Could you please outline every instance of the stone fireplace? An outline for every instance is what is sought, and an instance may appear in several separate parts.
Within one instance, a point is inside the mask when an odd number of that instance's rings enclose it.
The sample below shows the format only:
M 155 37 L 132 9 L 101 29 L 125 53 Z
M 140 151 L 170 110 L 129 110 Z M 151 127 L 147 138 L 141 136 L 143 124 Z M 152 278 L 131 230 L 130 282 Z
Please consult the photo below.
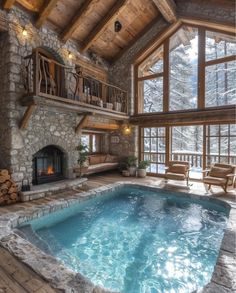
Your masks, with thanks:
M 53 145 L 50 145 L 45 147 L 39 151 L 34 155 L 33 156 L 33 179 L 32 183 L 35 185 L 52 182 L 64 179 L 65 177 L 64 171 L 63 167 L 66 165 L 65 156 L 63 152 L 57 147 Z

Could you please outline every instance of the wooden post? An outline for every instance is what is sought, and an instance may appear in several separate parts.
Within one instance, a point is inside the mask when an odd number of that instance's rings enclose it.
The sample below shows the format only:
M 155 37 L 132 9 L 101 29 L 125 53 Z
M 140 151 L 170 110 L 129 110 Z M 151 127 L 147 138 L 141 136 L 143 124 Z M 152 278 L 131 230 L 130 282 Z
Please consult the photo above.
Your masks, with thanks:
M 39 69 L 40 71 L 39 62 L 39 54 L 38 50 L 34 50 L 36 51 L 33 54 L 33 78 L 34 76 L 33 81 L 33 91 L 36 96 L 38 96 L 40 91 L 39 78 Z
M 167 39 L 164 43 L 164 50 L 163 67 L 164 72 L 163 81 L 163 110 L 164 112 L 168 112 L 169 110 L 169 39 Z
M 168 126 L 166 126 L 165 129 L 165 139 L 166 147 L 165 145 L 166 152 L 165 156 L 166 155 L 165 161 L 166 165 L 168 165 L 170 160 L 170 154 L 172 146 L 171 142 L 172 142 L 170 127 Z
M 205 29 L 199 27 L 198 51 L 198 109 L 204 109 L 205 107 Z

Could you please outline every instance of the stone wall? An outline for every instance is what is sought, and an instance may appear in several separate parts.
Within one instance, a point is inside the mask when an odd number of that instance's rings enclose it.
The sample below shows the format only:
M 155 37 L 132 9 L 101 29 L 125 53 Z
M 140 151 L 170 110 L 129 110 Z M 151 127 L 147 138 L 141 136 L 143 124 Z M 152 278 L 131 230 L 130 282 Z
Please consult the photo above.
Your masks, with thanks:
M 20 104 L 20 100 L 25 93 L 23 76 L 24 64 L 24 57 L 30 54 L 34 48 L 41 47 L 45 47 L 50 48 L 50 51 L 61 57 L 65 65 L 72 66 L 72 62 L 68 57 L 68 52 L 71 51 L 75 58 L 80 57 L 75 43 L 68 41 L 65 45 L 60 42 L 57 34 L 48 28 L 44 27 L 38 31 L 33 25 L 31 16 L 15 6 L 7 15 L 9 22 L 9 28 L 7 34 L 1 37 L 0 44 L 0 65 L 1 70 L 0 75 L 1 89 L 1 94 L 0 98 L 2 123 L 0 125 L 0 144 L 1 158 L 4 158 L 4 162 L 0 163 L 2 167 L 7 167 L 10 171 L 14 180 L 19 183 L 25 178 L 29 178 L 30 182 L 32 181 L 33 162 L 32 160 L 35 153 L 47 145 L 55 145 L 64 152 L 66 159 L 65 176 L 70 176 L 72 168 L 77 165 L 77 153 L 75 149 L 79 142 L 80 138 L 80 134 L 75 134 L 75 128 L 81 118 L 74 112 L 69 112 L 65 110 L 44 106 L 38 106 L 29 121 L 28 127 L 24 130 L 19 129 L 20 122 L 26 109 Z M 24 26 L 28 32 L 27 37 L 22 36 L 22 30 Z
M 10 73 L 8 66 L 9 62 L 9 52 L 10 48 L 8 40 L 8 34 L 2 32 L 0 35 L 0 120 L 1 118 L 0 125 L 0 169 L 8 167 L 10 163 L 11 142 L 10 127 L 10 115 L 9 111 L 11 107 L 15 106 L 8 102 L 9 85 L 7 80 Z

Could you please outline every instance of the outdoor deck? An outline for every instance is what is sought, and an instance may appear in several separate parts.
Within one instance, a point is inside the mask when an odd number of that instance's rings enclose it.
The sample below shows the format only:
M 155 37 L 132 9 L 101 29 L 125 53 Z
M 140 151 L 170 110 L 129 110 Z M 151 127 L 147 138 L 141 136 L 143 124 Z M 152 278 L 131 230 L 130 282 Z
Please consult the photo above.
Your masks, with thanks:
M 17 259 L 4 249 L 0 247 L 0 293 L 47 293 L 60 292 L 62 291 L 51 288 L 49 284 L 26 266 L 19 261 Z M 122 177 L 118 174 L 114 172 L 109 174 L 105 173 L 100 175 L 96 175 L 90 176 L 86 184 L 88 189 L 91 189 L 119 181 L 136 181 L 142 183 L 148 183 L 161 188 L 165 186 L 164 179 L 152 177 L 140 178 Z M 21 203 L 5 207 L 0 207 L 0 214 L 22 210 L 26 210 L 30 207 L 47 203 L 59 198 L 70 197 L 79 191 L 70 190 L 41 199 L 25 203 Z M 165 187 L 169 189 L 175 189 L 179 191 L 189 192 L 197 194 L 204 194 L 205 190 L 203 184 L 199 182 L 190 182 L 193 184 L 189 191 L 184 183 L 179 183 L 178 187 L 171 183 L 170 183 Z M 231 202 L 236 202 L 236 192 L 231 189 L 226 196 L 219 188 L 214 188 L 214 196 L 227 198 Z

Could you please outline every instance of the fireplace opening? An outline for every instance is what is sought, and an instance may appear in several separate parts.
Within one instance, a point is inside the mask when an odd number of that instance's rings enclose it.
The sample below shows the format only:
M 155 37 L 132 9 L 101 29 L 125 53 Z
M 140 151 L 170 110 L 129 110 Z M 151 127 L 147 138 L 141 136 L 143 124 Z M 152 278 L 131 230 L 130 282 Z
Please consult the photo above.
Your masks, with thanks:
M 52 182 L 64 179 L 63 172 L 63 158 L 64 156 L 62 151 L 56 147 L 54 146 L 47 146 L 42 149 L 36 153 L 33 157 L 33 184 L 35 185 Z

